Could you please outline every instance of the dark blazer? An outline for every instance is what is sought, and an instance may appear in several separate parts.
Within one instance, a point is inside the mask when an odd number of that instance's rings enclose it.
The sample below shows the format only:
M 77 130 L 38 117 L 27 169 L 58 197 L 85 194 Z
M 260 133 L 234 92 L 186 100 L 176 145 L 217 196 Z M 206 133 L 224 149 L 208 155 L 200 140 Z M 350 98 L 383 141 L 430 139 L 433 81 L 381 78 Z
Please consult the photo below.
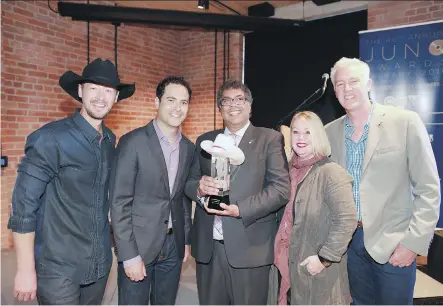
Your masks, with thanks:
M 184 194 L 184 187 L 192 163 L 195 147 L 191 141 L 183 136 L 180 142 L 179 166 L 172 193 L 170 194 L 166 164 L 157 134 L 156 134 L 152 120 L 148 125 L 134 130 L 121 137 L 117 147 L 117 152 L 111 176 L 110 195 L 111 219 L 119 261 L 125 261 L 140 255 L 145 264 L 152 262 L 160 252 L 167 232 L 169 213 L 172 212 L 172 218 L 173 232 L 179 257 L 184 258 L 184 245 L 190 243 L 189 234 L 191 223 L 191 201 Z
M 282 134 L 270 129 L 255 127 L 251 124 L 246 131 L 239 145 L 245 155 L 244 164 L 231 168 L 230 202 L 239 206 L 241 218 L 226 217 L 222 218 L 224 242 L 229 264 L 235 268 L 250 268 L 273 264 L 274 237 L 277 231 L 277 224 L 276 211 L 288 203 L 290 188 L 287 160 L 284 151 L 284 143 Z M 207 263 L 211 260 L 213 248 L 213 226 L 214 216 L 207 213 L 201 206 L 197 205 L 195 210 L 194 221 L 191 233 L 192 256 L 199 262 Z M 191 198 L 197 202 L 196 194 L 199 181 L 202 175 L 210 176 L 210 168 L 211 156 L 201 149 L 200 144 L 203 140 L 214 140 L 219 133 L 224 133 L 222 129 L 206 133 L 197 139 L 195 156 L 189 179 L 186 184 L 185 192 Z

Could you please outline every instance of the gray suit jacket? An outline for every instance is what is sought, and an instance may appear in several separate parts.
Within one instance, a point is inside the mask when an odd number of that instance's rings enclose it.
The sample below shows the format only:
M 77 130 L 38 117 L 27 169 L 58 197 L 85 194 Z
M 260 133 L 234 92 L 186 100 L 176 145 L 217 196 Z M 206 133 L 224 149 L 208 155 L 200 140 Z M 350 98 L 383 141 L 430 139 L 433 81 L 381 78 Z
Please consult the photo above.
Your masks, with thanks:
M 148 125 L 134 130 L 121 137 L 117 147 L 117 152 L 111 176 L 110 193 L 111 221 L 118 253 L 118 261 L 125 261 L 140 255 L 146 265 L 154 260 L 161 250 L 166 235 L 170 211 L 172 218 L 173 232 L 179 257 L 184 258 L 184 244 L 190 244 L 189 233 L 191 225 L 191 201 L 184 194 L 184 187 L 192 163 L 195 145 L 183 135 L 180 145 L 179 167 L 172 193 L 170 194 L 166 165 L 160 143 L 152 122 Z
M 375 103 L 373 110 L 362 168 L 360 187 L 361 213 L 364 229 L 364 240 L 365 246 L 370 255 L 378 262 L 384 264 L 388 261 L 395 248 L 399 244 L 421 255 L 427 255 L 429 244 L 439 217 L 440 195 L 440 182 L 435 159 L 426 128 L 417 113 Z M 345 118 L 344 116 L 327 125 L 326 129 L 332 148 L 331 158 L 342 166 L 346 167 L 345 136 Z
M 287 160 L 284 151 L 283 136 L 279 133 L 270 129 L 255 127 L 250 125 L 246 131 L 239 145 L 245 155 L 245 160 L 243 164 L 232 169 L 231 173 L 230 202 L 239 206 L 241 218 L 226 217 L 222 218 L 224 242 L 228 260 L 230 265 L 236 268 L 249 268 L 273 264 L 274 240 L 277 229 L 276 211 L 288 203 L 290 188 Z M 211 259 L 213 251 L 213 226 L 214 216 L 207 213 L 201 206 L 197 205 L 195 210 L 194 221 L 191 232 L 192 256 L 199 262 L 208 263 Z M 201 175 L 211 176 L 210 168 L 211 156 L 201 149 L 200 144 L 203 140 L 214 140 L 219 133 L 223 133 L 223 129 L 206 133 L 198 138 L 196 144 L 196 151 L 190 176 L 185 189 L 186 194 L 197 202 L 196 193 Z

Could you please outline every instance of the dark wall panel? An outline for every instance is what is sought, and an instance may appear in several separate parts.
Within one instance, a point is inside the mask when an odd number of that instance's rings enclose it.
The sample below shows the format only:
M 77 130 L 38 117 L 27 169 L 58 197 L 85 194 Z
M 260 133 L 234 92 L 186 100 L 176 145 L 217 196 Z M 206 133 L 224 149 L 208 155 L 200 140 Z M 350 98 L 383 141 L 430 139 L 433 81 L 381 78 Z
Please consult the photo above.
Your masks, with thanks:
M 358 31 L 367 29 L 367 11 L 360 11 L 328 18 L 307 22 L 304 26 L 290 31 L 270 34 L 257 32 L 247 34 L 245 38 L 245 82 L 250 88 L 254 98 L 251 121 L 254 125 L 275 128 L 279 120 L 290 112 L 317 89 L 322 86 L 322 73 L 328 73 L 335 62 L 342 57 L 359 57 L 359 38 Z M 314 104 L 306 109 L 312 110 L 319 114 L 325 124 L 340 116 L 343 112 L 334 95 L 331 82 L 328 80 L 328 87 L 324 96 Z M 290 117 L 284 123 L 289 125 Z

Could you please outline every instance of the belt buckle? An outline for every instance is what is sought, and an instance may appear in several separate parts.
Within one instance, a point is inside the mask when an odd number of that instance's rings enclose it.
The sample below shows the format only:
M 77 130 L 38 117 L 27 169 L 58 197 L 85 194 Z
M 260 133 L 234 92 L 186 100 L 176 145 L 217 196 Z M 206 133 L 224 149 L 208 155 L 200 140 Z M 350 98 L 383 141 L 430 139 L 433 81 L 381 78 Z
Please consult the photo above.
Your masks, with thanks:
M 357 223 L 357 227 L 359 228 L 363 228 L 363 224 L 362 221 L 358 221 Z

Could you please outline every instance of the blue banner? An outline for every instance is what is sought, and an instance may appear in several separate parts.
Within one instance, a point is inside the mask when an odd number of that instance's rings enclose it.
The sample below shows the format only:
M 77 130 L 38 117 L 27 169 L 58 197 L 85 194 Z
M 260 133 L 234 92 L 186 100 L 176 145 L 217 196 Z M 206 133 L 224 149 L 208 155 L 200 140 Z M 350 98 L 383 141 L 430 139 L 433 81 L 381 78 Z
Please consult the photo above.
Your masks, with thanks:
M 373 85 L 371 92 L 371 99 L 377 103 L 393 105 L 400 108 L 414 111 L 418 113 L 426 125 L 434 152 L 440 177 L 443 177 L 443 20 L 424 24 L 410 25 L 387 29 L 360 32 L 360 59 L 364 61 L 370 66 Z M 440 217 L 437 227 L 443 227 L 443 206 L 440 206 Z

